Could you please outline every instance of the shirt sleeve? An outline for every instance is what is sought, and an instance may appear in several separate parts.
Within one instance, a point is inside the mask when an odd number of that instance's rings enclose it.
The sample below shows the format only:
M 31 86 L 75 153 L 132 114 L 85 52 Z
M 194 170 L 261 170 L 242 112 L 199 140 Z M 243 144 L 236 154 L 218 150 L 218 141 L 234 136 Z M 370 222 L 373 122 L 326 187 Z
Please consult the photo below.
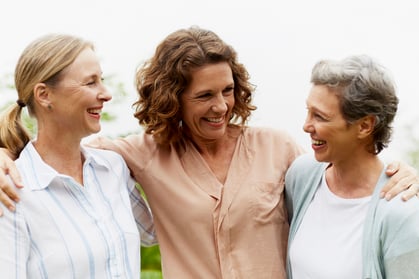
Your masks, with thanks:
M 25 223 L 24 218 L 21 212 L 20 204 L 16 204 L 16 212 L 10 212 L 1 205 L 4 215 L 5 216 L 0 217 L 0 273 L 2 279 L 22 279 L 27 278 L 26 266 L 28 259 L 30 243 L 29 236 Z
M 384 218 L 383 227 L 381 234 L 383 245 L 383 254 L 385 274 L 386 278 L 399 279 L 418 278 L 419 272 L 419 204 L 417 199 L 413 199 L 405 202 L 397 200 L 398 206 L 391 206 L 388 215 Z
M 131 183 L 135 183 L 134 187 L 129 187 L 131 188 L 130 195 L 131 205 L 134 218 L 141 237 L 141 242 L 143 246 L 151 246 L 157 244 L 157 240 L 152 213 L 148 204 L 144 198 L 141 193 L 139 183 L 138 185 L 133 179 Z

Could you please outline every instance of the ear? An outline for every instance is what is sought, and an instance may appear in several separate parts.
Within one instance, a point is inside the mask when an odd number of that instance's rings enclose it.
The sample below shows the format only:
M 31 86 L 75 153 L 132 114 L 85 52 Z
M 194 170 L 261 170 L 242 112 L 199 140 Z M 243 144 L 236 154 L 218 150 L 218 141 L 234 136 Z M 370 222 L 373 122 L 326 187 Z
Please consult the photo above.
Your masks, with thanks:
M 42 107 L 46 109 L 51 105 L 50 94 L 49 89 L 46 85 L 45 83 L 37 83 L 34 88 L 34 98 L 35 102 L 39 104 Z
M 376 117 L 373 115 L 368 115 L 358 120 L 359 122 L 359 138 L 365 138 L 371 135 L 374 131 L 375 126 L 376 122 Z

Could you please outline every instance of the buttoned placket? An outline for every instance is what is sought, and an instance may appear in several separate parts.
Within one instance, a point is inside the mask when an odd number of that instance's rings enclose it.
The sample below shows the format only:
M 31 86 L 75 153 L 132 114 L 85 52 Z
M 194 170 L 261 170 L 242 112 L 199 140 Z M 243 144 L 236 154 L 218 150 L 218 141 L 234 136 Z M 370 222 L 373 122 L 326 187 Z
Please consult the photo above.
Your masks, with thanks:
M 68 177 L 65 181 L 73 193 L 77 198 L 85 212 L 93 220 L 101 234 L 107 250 L 109 260 L 108 262 L 112 278 L 121 278 L 122 274 L 121 272 L 122 268 L 120 263 L 117 258 L 117 254 L 115 245 L 113 241 L 111 224 L 106 221 L 102 215 L 103 209 L 100 203 L 97 202 L 98 195 L 96 187 L 100 187 L 95 180 L 90 170 L 91 168 L 86 161 L 83 167 L 83 187 L 73 179 Z

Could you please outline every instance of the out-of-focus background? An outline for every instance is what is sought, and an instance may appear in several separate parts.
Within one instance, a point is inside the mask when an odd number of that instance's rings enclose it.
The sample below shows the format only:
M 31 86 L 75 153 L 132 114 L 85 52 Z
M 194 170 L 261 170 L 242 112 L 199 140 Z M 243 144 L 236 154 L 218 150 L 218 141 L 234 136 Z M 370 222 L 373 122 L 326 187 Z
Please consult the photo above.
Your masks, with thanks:
M 397 84 L 400 101 L 399 112 L 394 124 L 394 136 L 389 148 L 381 155 L 387 162 L 395 159 L 410 160 L 409 154 L 418 154 L 419 144 L 419 113 L 417 109 L 419 97 L 419 9 L 413 0 L 359 0 L 347 1 L 325 0 L 302 0 L 290 1 L 268 0 L 215 0 L 209 1 L 187 0 L 123 0 L 119 1 L 101 0 L 74 0 L 68 1 L 46 0 L 5 0 L 0 3 L 0 106 L 17 97 L 8 85 L 13 84 L 12 74 L 19 55 L 27 44 L 38 36 L 53 32 L 68 33 L 81 36 L 94 42 L 102 63 L 104 75 L 110 77 L 111 87 L 118 96 L 105 108 L 116 118 L 103 124 L 102 134 L 116 136 L 139 131 L 139 127 L 132 115 L 131 105 L 136 97 L 133 82 L 135 68 L 152 55 L 157 44 L 172 31 L 194 25 L 213 30 L 236 49 L 240 60 L 247 68 L 251 76 L 251 80 L 257 87 L 254 102 L 258 107 L 249 124 L 285 129 L 307 150 L 311 152 L 309 138 L 301 129 L 305 116 L 305 100 L 310 87 L 309 78 L 311 69 L 315 62 L 324 58 L 339 59 L 352 54 L 367 54 L 374 57 L 391 71 Z
M 0 2 L 0 81 L 4 81 L 5 75 L 12 74 L 17 60 L 24 47 L 35 38 L 46 33 L 61 32 L 79 35 L 94 42 L 101 59 L 105 75 L 112 75 L 115 82 L 122 82 L 128 94 L 124 99 L 109 105 L 107 109 L 117 111 L 117 119 L 104 125 L 102 133 L 112 136 L 138 130 L 138 125 L 132 115 L 130 106 L 136 97 L 133 82 L 135 68 L 152 54 L 157 44 L 170 33 L 178 29 L 195 25 L 213 30 L 237 50 L 241 62 L 245 64 L 257 89 L 254 100 L 258 108 L 250 121 L 251 125 L 271 126 L 285 129 L 308 150 L 310 150 L 308 137 L 301 129 L 305 116 L 305 99 L 310 88 L 309 79 L 311 69 L 315 62 L 324 58 L 339 59 L 352 54 L 367 54 L 373 56 L 392 72 L 398 86 L 400 103 L 392 145 L 382 154 L 386 158 L 401 158 L 410 145 L 419 115 L 416 108 L 419 98 L 418 86 L 419 69 L 419 11 L 414 0 L 391 1 L 387 0 L 354 0 L 350 1 L 320 0 L 316 1 L 306 0 L 287 1 L 269 0 L 217 0 L 207 1 L 185 0 L 151 0 L 147 1 L 129 0 L 116 1 L 102 0 L 77 0 L 67 1 L 45 0 L 8 0 Z M 8 99 L 3 93 L 0 97 L 0 104 Z

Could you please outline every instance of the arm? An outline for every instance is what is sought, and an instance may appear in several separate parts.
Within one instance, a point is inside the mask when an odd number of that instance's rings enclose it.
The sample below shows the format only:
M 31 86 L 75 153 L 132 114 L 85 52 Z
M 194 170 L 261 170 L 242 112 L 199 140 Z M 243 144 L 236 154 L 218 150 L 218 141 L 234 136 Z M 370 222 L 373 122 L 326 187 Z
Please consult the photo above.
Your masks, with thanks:
M 114 139 L 112 140 L 108 138 L 104 137 L 99 137 L 88 143 L 88 146 L 101 149 L 111 150 L 121 155 L 131 171 L 132 176 L 141 184 L 141 180 L 137 177 L 138 173 L 146 167 L 152 159 L 157 150 L 157 145 L 154 140 L 152 135 L 148 135 L 144 133 L 141 133 L 137 135 L 130 135 L 123 138 Z M 142 185 L 143 189 L 147 187 L 147 185 Z
M 19 202 L 19 198 L 16 191 L 16 187 L 21 188 L 23 187 L 21 179 L 18 171 L 13 160 L 12 159 L 12 155 L 4 148 L 0 148 L 0 202 L 4 204 L 9 210 L 13 211 L 15 208 L 15 202 Z M 7 175 L 9 175 L 15 185 L 14 185 L 7 179 Z M 2 216 L 4 209 L 0 207 L 0 216 Z
M 144 246 L 151 246 L 157 244 L 156 231 L 155 233 L 154 222 L 153 217 L 150 209 L 147 203 L 141 194 L 139 189 L 139 185 L 136 185 L 133 189 L 130 194 L 131 206 L 134 218 L 136 222 L 138 230 L 140 234 L 141 238 L 141 244 Z
M 123 139 L 114 140 L 104 137 L 98 137 L 89 142 L 88 146 L 95 148 L 110 150 L 116 152 L 122 156 L 124 160 L 130 168 L 132 177 L 135 170 L 141 169 L 143 164 L 142 161 L 150 157 L 147 155 L 151 149 L 148 145 L 138 144 L 142 142 L 142 138 L 134 134 Z M 140 190 L 139 183 L 136 183 L 133 178 L 129 178 L 129 187 L 131 206 L 134 218 L 136 222 L 138 230 L 141 236 L 141 241 L 143 246 L 149 246 L 157 244 L 157 240 L 154 226 L 154 222 L 150 207 L 142 195 Z
M 393 162 L 387 167 L 386 174 L 389 176 L 391 176 L 389 181 L 383 188 L 381 193 L 381 197 L 385 197 L 388 201 L 394 197 L 399 193 L 405 191 L 402 196 L 402 199 L 406 201 L 418 194 L 419 188 L 415 185 L 419 184 L 419 179 L 418 175 L 417 170 L 410 166 L 402 162 Z

